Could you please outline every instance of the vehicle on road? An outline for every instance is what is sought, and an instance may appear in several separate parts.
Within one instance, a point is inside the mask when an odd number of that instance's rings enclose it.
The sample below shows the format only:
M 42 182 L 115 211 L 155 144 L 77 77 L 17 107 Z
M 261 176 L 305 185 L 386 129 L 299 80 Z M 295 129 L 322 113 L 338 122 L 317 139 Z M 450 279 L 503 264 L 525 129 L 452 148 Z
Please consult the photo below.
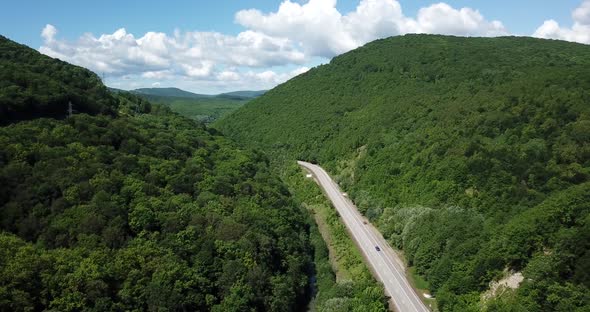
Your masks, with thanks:
M 376 251 L 380 251 L 381 250 L 379 246 L 375 246 Z

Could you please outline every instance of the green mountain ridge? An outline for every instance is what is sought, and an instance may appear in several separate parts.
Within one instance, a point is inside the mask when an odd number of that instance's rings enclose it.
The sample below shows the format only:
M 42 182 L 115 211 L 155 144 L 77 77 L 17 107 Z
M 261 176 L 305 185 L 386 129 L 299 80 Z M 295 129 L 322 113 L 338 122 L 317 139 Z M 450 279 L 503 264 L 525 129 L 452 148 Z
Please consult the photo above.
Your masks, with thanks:
M 590 48 L 582 44 L 520 37 L 474 38 L 428 35 L 408 35 L 378 40 L 334 58 L 329 64 L 317 67 L 271 90 L 213 125 L 245 146 L 263 149 L 280 162 L 291 162 L 298 159 L 316 162 L 327 168 L 390 242 L 403 250 L 409 263 L 428 281 L 442 311 L 584 311 L 590 304 L 590 211 Z M 506 269 L 523 272 L 525 279 L 518 289 L 487 300 L 480 297 L 492 280 L 500 278 Z
M 313 251 L 309 242 L 309 224 L 306 216 L 277 176 L 270 171 L 267 158 L 262 153 L 240 148 L 213 129 L 172 112 L 165 106 L 153 104 L 132 93 L 110 93 L 93 72 L 46 56 L 2 37 L 0 41 L 0 112 L 4 126 L 0 127 L 0 285 L 0 311 L 302 311 L 308 301 Z M 67 118 L 68 101 L 74 102 L 75 113 Z
M 0 36 L 0 125 L 20 120 L 43 117 L 65 118 L 70 101 L 77 112 L 95 114 L 114 114 L 117 109 L 117 102 L 113 97 L 109 96 L 109 92 L 96 74 L 84 68 L 72 65 L 65 62 L 44 56 L 37 51 Z

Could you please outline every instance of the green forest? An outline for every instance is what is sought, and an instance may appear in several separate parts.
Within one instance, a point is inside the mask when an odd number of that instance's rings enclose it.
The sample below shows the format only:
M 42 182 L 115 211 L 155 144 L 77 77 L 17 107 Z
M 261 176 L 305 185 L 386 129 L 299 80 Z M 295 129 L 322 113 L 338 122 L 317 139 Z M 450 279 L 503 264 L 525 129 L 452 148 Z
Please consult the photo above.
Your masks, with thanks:
M 319 66 L 275 88 L 213 125 L 241 144 L 263 150 L 286 172 L 289 163 L 298 159 L 318 163 L 328 170 L 394 246 L 402 249 L 409 264 L 426 279 L 442 311 L 588 311 L 590 304 L 590 92 L 590 46 L 560 41 L 513 37 L 487 38 L 466 38 L 430 35 L 405 35 L 376 41 L 332 59 L 329 64 Z M 506 272 L 521 272 L 525 278 L 519 288 L 488 299 L 481 295 L 492 281 L 502 278 Z
M 310 277 L 313 271 L 314 250 L 309 238 L 310 226 L 308 217 L 277 176 L 270 171 L 268 158 L 259 152 L 240 148 L 214 130 L 129 93 L 111 94 L 94 73 L 49 57 L 2 37 L 0 41 L 0 111 L 3 125 L 0 129 L 0 278 L 0 311 L 297 311 L 306 307 L 310 294 Z M 76 111 L 71 117 L 66 112 L 70 101 Z

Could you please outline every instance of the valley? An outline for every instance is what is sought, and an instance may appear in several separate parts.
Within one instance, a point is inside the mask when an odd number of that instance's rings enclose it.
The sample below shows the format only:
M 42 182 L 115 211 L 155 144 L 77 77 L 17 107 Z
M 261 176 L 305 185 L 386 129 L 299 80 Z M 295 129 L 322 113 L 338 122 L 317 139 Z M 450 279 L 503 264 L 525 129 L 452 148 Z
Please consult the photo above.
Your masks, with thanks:
M 249 101 L 265 93 L 267 91 L 239 91 L 214 95 L 209 95 L 197 94 L 179 89 L 175 88 L 145 88 L 141 89 L 130 90 L 129 92 L 137 95 L 151 102 L 168 106 L 175 112 L 192 119 L 208 124 L 232 112 L 242 106 Z M 114 89 L 110 89 L 115 92 L 125 92 L 124 90 Z
M 485 19 L 478 10 L 436 3 L 426 7 L 412 3 L 409 16 L 397 0 L 361 0 L 351 12 L 340 14 L 350 3 L 308 0 L 282 1 L 277 12 L 267 12 L 271 5 L 245 9 L 242 2 L 190 3 L 136 7 L 124 2 L 97 5 L 70 3 L 69 9 L 40 3 L 26 10 L 31 27 L 43 29 L 32 37 L 27 27 L 9 27 L 0 37 L 0 311 L 136 311 L 435 312 L 589 312 L 590 302 L 590 0 L 571 10 L 572 27 L 547 19 L 531 37 L 516 36 L 499 21 Z M 22 5 L 8 2 L 1 24 L 17 15 L 8 8 Z M 101 27 L 124 24 L 109 34 Z M 61 33 L 45 19 L 59 20 Z M 537 10 L 557 9 L 547 2 Z

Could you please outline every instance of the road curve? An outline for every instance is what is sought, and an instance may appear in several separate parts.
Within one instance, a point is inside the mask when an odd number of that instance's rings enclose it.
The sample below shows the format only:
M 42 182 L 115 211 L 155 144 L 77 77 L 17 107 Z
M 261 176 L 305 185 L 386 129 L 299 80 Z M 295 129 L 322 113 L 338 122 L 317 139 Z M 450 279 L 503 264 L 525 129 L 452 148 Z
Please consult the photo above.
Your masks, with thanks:
M 376 278 L 383 283 L 386 293 L 390 298 L 396 311 L 403 312 L 425 312 L 430 311 L 419 298 L 419 296 L 410 285 L 405 275 L 405 271 L 403 263 L 391 249 L 387 243 L 374 227 L 360 215 L 356 207 L 348 198 L 344 196 L 337 184 L 333 181 L 324 169 L 316 165 L 298 160 L 298 164 L 312 173 L 338 212 L 353 238 L 356 242 L 375 275 Z M 380 251 L 375 248 L 379 245 Z

